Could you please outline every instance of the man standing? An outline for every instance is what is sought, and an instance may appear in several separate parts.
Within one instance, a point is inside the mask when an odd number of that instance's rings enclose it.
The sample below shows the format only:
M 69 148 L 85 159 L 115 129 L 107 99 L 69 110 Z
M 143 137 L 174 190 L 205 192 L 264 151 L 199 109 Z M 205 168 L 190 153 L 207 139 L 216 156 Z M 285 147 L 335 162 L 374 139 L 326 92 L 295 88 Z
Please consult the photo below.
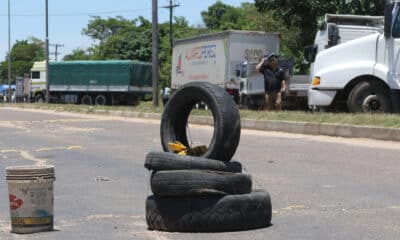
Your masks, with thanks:
M 267 108 L 269 110 L 281 110 L 282 108 L 281 91 L 285 91 L 286 87 L 286 82 L 284 79 L 284 73 L 282 69 L 278 67 L 278 56 L 274 51 L 264 57 L 256 67 L 257 71 L 263 74 L 264 78 L 265 90 L 266 94 Z

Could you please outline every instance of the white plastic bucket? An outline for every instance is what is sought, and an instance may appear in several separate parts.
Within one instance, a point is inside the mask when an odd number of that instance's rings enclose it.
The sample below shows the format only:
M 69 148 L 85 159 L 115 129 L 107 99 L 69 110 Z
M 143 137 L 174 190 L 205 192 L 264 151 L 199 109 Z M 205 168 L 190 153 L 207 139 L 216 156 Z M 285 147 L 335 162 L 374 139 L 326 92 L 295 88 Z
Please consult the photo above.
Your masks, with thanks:
M 55 175 L 54 166 L 48 165 L 43 166 L 16 166 L 6 168 L 6 177 L 8 185 L 10 207 L 11 227 L 11 232 L 25 234 L 53 230 L 53 221 L 54 203 L 53 184 L 55 180 Z

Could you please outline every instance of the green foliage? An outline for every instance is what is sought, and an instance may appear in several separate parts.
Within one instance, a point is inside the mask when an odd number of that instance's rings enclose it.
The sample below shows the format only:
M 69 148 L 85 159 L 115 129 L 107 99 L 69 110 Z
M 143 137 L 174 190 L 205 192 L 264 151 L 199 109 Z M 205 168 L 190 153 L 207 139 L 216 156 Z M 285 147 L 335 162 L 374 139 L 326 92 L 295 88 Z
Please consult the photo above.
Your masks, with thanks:
M 292 0 L 255 0 L 255 6 L 259 12 L 273 12 L 274 15 L 282 19 L 286 26 L 291 27 L 298 27 L 301 31 L 301 46 L 309 45 L 313 43 L 314 36 L 318 26 L 318 22 L 323 19 L 324 15 L 328 13 L 343 14 L 375 15 L 383 15 L 385 1 L 381 0 L 335 0 L 331 1 L 315 0 L 302 1 Z
M 34 61 L 43 61 L 45 57 L 44 50 L 44 42 L 36 38 L 32 37 L 26 40 L 17 41 L 13 46 L 11 50 L 11 61 L 12 65 L 11 72 L 11 76 L 12 82 L 15 82 L 15 78 L 18 76 L 23 76 L 29 72 L 32 66 Z M 4 61 L 0 65 L 0 83 L 8 83 L 8 53 Z
M 218 1 L 209 7 L 207 11 L 200 12 L 205 24 L 209 29 L 221 30 L 238 29 L 238 24 L 244 16 L 242 15 L 243 13 L 240 8 L 236 8 L 232 6 L 224 4 L 220 1 Z
M 78 49 L 74 49 L 72 53 L 64 56 L 63 60 L 65 61 L 80 60 L 91 60 L 92 57 L 89 51 L 83 49 L 77 48 Z
M 99 17 L 93 17 L 89 22 L 85 29 L 81 32 L 99 43 L 86 50 L 80 49 L 76 49 L 70 54 L 65 56 L 63 60 L 101 60 L 110 59 L 133 60 L 137 60 L 150 62 L 152 57 L 152 26 L 151 22 L 142 17 L 132 20 L 128 20 L 122 17 L 103 19 Z M 169 28 L 169 22 L 159 24 L 159 44 L 160 74 L 160 87 L 170 86 L 171 56 L 171 52 Z M 173 27 L 174 31 L 173 38 L 183 38 L 195 35 L 199 33 L 198 29 L 193 28 L 188 26 L 188 21 L 182 17 L 175 17 Z

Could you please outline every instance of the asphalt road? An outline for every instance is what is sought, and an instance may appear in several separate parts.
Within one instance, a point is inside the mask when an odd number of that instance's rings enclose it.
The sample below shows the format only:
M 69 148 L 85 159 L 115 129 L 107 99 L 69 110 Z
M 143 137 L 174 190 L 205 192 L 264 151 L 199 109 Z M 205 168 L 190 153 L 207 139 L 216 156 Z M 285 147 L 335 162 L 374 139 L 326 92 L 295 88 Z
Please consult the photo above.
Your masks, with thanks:
M 400 239 L 400 157 L 400 143 L 300 135 L 242 130 L 241 143 L 234 158 L 240 161 L 252 176 L 254 188 L 264 188 L 271 193 L 273 205 L 272 226 L 262 229 L 238 232 L 197 234 L 167 233 L 147 230 L 144 213 L 144 204 L 146 196 L 151 194 L 149 183 L 150 173 L 142 167 L 147 151 L 161 150 L 159 135 L 159 121 L 98 116 L 15 110 L 0 108 L 0 239 L 135 239 L 194 239 L 199 240 L 210 239 L 305 239 Z M 4 172 L 7 166 L 44 163 L 56 165 L 55 200 L 55 225 L 56 231 L 29 235 L 10 234 L 10 226 L 7 185 Z M 209 138 L 211 131 L 210 127 L 197 127 L 192 130 L 194 135 L 203 141 Z

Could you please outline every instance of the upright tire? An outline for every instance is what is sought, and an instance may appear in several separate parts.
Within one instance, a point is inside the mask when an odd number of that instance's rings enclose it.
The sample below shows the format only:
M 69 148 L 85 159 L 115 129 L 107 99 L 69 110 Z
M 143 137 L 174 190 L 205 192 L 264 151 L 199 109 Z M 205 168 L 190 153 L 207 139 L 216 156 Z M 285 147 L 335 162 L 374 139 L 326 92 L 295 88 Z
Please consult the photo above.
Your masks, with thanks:
M 157 171 L 152 174 L 150 183 L 153 194 L 157 196 L 193 196 L 216 195 L 239 194 L 245 194 L 251 192 L 252 183 L 250 175 L 246 174 L 221 172 L 202 170 L 176 170 L 172 171 Z
M 144 166 L 149 170 L 157 171 L 164 170 L 188 170 L 192 169 L 205 170 L 209 170 L 227 172 L 233 172 L 238 173 L 242 172 L 242 165 L 238 162 L 235 161 L 227 162 L 199 157 L 189 156 L 182 156 L 177 154 L 166 152 L 149 152 L 146 156 L 146 158 Z
M 210 232 L 233 231 L 259 228 L 269 226 L 271 221 L 272 213 L 271 199 L 267 192 L 258 190 L 249 194 L 218 196 L 188 197 L 163 197 L 151 196 L 146 199 L 146 220 L 150 230 L 155 230 L 179 232 Z
M 349 95 L 347 103 L 347 107 L 350 112 L 358 113 L 363 112 L 369 112 L 373 113 L 378 112 L 392 112 L 392 107 L 390 97 L 390 93 L 386 87 L 380 84 L 374 82 L 366 81 L 360 83 L 353 88 Z
M 165 108 L 162 115 L 161 126 L 161 141 L 164 151 L 170 151 L 168 147 L 168 143 L 177 141 L 177 140 L 189 147 L 189 142 L 187 137 L 186 130 L 189 115 L 196 103 L 203 102 L 207 105 L 213 114 L 214 122 L 214 131 L 213 136 L 207 151 L 202 157 L 225 161 L 229 161 L 234 154 L 239 143 L 240 137 L 240 117 L 238 109 L 231 96 L 222 88 L 207 82 L 191 82 L 179 89 L 173 94 Z
M 89 95 L 83 95 L 81 99 L 81 104 L 86 105 L 93 105 L 93 100 L 91 96 Z
M 94 101 L 95 105 L 102 106 L 103 106 L 107 104 L 107 99 L 105 95 L 99 94 L 101 95 L 98 95 L 96 96 Z

